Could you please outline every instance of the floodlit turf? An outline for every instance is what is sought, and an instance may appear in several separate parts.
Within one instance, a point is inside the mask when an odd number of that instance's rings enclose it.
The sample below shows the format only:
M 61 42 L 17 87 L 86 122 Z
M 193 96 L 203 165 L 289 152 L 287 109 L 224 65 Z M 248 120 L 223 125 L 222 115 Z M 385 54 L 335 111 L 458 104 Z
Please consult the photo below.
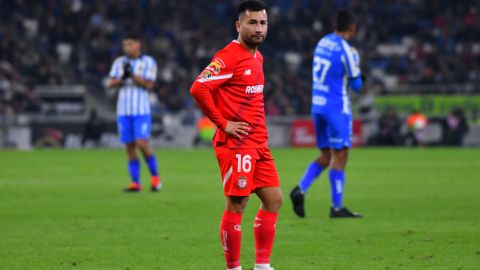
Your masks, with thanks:
M 28 152 L 0 151 L 0 269 L 89 269 L 224 269 L 218 229 L 223 206 L 221 183 L 216 161 L 211 150 L 158 150 L 157 154 L 165 184 L 163 191 L 155 194 L 147 190 L 139 194 L 125 194 L 119 191 L 128 184 L 124 152 L 119 150 L 77 151 L 38 151 Z M 273 153 L 278 167 L 286 200 L 277 224 L 277 238 L 272 260 L 276 270 L 332 269 L 480 269 L 480 149 L 354 149 L 351 154 L 347 174 L 346 205 L 355 211 L 363 213 L 366 217 L 359 220 L 331 220 L 327 217 L 329 202 L 329 187 L 325 173 L 307 194 L 307 219 L 299 219 L 293 214 L 288 194 L 317 152 L 313 149 L 275 149 Z M 252 224 L 258 201 L 252 198 L 244 216 L 242 261 L 244 269 L 252 269 L 254 258 Z M 146 168 L 142 163 L 144 183 L 148 178 Z

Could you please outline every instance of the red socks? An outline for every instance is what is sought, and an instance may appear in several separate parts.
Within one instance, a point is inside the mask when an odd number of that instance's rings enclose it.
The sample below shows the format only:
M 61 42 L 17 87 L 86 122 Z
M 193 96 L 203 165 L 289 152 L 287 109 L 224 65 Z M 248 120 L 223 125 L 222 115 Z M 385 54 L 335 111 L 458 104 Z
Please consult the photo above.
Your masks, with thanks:
M 239 257 L 240 259 L 241 240 L 242 236 L 241 229 L 242 214 L 235 213 L 225 210 L 222 219 L 220 229 L 220 234 L 227 268 L 231 269 L 240 266 Z M 255 264 L 270 264 L 270 256 L 274 242 L 275 232 L 275 224 L 277 220 L 278 213 L 269 212 L 259 209 L 255 218 L 254 225 L 254 230 L 256 253 Z
M 240 256 L 241 242 L 242 235 L 241 230 L 241 226 L 242 214 L 235 213 L 225 210 L 222 219 L 220 227 L 220 235 L 224 252 L 227 268 L 231 269 L 240 266 L 239 260 Z
M 254 225 L 254 231 L 256 251 L 256 264 L 270 264 L 270 255 L 272 250 L 275 234 L 275 224 L 277 220 L 278 213 L 269 212 L 259 209 L 255 218 Z

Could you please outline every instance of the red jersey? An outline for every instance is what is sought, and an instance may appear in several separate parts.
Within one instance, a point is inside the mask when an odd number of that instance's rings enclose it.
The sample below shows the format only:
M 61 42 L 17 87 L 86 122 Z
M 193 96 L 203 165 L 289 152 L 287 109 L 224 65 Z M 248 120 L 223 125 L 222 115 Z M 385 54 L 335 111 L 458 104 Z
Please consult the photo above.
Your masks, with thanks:
M 267 146 L 268 138 L 265 116 L 263 91 L 264 87 L 263 57 L 258 50 L 254 55 L 244 47 L 236 40 L 235 40 L 216 53 L 211 62 L 196 79 L 190 91 L 195 98 L 202 110 L 212 122 L 216 124 L 218 128 L 213 139 L 214 146 L 224 145 L 230 148 L 259 148 Z M 225 133 L 226 120 L 248 123 L 250 129 L 247 135 L 240 140 Z

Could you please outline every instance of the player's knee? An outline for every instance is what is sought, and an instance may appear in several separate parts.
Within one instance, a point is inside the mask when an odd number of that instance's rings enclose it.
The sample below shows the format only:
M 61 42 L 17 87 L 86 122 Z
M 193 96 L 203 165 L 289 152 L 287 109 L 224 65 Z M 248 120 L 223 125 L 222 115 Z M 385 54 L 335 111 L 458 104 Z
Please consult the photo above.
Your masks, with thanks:
M 245 206 L 237 205 L 231 205 L 226 208 L 229 212 L 241 214 L 243 213 L 246 207 Z
M 264 203 L 263 204 L 264 211 L 265 210 L 269 212 L 278 212 L 281 207 L 283 203 L 283 197 L 280 193 L 280 195 L 274 197 L 269 200 L 268 202 Z
M 127 150 L 135 149 L 136 146 L 135 142 L 128 142 L 130 143 L 126 143 L 126 146 Z
M 127 156 L 128 154 L 129 159 L 137 159 L 136 148 L 134 143 L 128 143 L 126 146 Z
M 346 163 L 348 158 L 348 152 L 344 151 L 343 151 L 339 158 L 339 163 L 340 161 L 343 165 L 344 167 Z
M 336 158 L 332 161 L 331 168 L 333 169 L 340 170 L 344 170 L 346 166 L 346 159 L 342 158 Z
M 329 166 L 331 161 L 331 156 L 330 154 L 326 155 L 323 155 L 323 154 L 318 158 L 317 158 L 315 162 L 319 164 L 320 165 L 325 168 Z
M 277 197 L 276 204 L 277 211 L 280 209 L 283 204 L 283 195 L 280 195 L 278 199 Z
M 152 151 L 150 149 L 148 145 L 149 144 L 144 141 L 138 141 L 137 140 L 136 145 L 141 151 L 144 156 L 148 156 L 152 155 Z
M 228 212 L 239 213 L 243 213 L 247 205 L 248 201 L 248 197 L 227 197 L 226 202 L 226 210 L 230 211 Z
M 146 143 L 145 142 L 141 140 L 138 140 L 134 142 L 135 146 L 143 150 L 146 146 Z

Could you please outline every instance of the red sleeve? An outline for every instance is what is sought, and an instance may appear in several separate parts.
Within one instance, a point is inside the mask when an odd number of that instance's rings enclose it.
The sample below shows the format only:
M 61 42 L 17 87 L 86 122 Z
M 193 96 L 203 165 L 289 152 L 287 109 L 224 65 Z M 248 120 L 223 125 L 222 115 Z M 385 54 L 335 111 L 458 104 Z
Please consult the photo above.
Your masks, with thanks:
M 222 115 L 215 105 L 212 95 L 209 88 L 205 85 L 196 81 L 192 86 L 190 90 L 191 95 L 193 96 L 204 114 L 219 128 L 222 130 L 226 129 L 227 121 Z
M 222 130 L 226 129 L 227 121 L 215 105 L 212 95 L 212 90 L 216 89 L 231 78 L 233 77 L 234 63 L 230 59 L 226 51 L 220 51 L 212 60 L 211 62 L 202 72 L 197 78 L 190 90 L 191 95 L 192 95 L 205 115 L 217 126 Z

